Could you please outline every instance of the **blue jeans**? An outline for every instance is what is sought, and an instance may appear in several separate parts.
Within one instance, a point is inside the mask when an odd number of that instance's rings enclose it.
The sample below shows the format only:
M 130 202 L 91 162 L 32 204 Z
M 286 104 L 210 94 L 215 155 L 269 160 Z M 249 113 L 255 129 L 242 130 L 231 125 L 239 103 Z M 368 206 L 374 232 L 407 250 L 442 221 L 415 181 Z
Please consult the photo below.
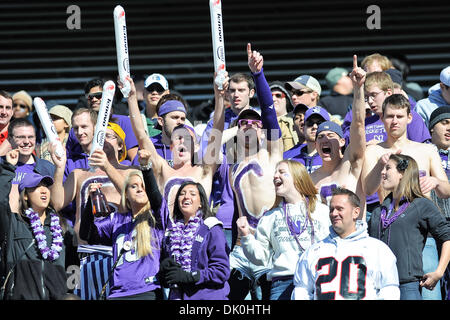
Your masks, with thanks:
M 399 287 L 400 291 L 400 300 L 422 300 L 422 296 L 420 290 L 420 286 L 419 281 L 414 281 L 416 282 L 410 282 L 402 284 L 401 283 Z
M 239 245 L 235 245 L 229 257 L 231 273 L 229 281 L 230 289 L 229 300 L 242 300 L 246 298 L 254 300 L 265 300 L 269 298 L 270 293 L 270 283 L 262 276 L 269 272 L 271 267 L 257 266 L 251 263 L 246 257 L 241 246 Z M 251 295 L 248 295 L 249 291 Z
M 291 300 L 291 295 L 294 288 L 293 281 L 293 277 L 292 279 L 278 280 L 272 280 L 272 283 L 270 295 L 270 300 Z
M 424 274 L 435 271 L 438 265 L 439 261 L 438 253 L 437 249 L 436 242 L 432 237 L 428 237 L 424 248 L 422 254 L 423 266 L 423 270 Z M 422 289 L 422 294 L 423 300 L 442 300 L 440 281 L 439 280 L 433 290 L 429 290 L 424 287 Z
M 232 229 L 227 229 L 225 228 L 223 229 L 227 243 L 231 251 L 232 245 Z

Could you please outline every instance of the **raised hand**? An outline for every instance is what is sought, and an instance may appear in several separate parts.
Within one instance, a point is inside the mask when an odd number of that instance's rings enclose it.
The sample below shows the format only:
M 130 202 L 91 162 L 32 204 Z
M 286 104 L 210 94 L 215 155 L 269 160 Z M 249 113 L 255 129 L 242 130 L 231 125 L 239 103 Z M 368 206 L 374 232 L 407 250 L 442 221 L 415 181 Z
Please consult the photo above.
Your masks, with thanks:
M 63 152 L 61 157 L 55 154 L 57 153 L 55 152 L 58 146 L 58 143 L 56 142 L 50 142 L 48 148 L 51 155 L 52 160 L 55 166 L 59 168 L 65 168 L 65 165 L 67 160 L 66 155 L 66 151 L 64 147 L 62 148 Z
M 127 76 L 126 79 L 130 84 L 130 91 L 128 97 L 129 99 L 132 96 L 136 96 L 136 88 L 133 79 L 129 76 Z M 124 86 L 120 79 L 120 77 L 117 78 L 117 83 L 120 90 L 122 90 L 122 89 Z
M 140 164 L 140 165 L 144 167 L 148 165 L 149 162 L 151 162 L 151 152 L 147 150 L 143 149 L 142 149 L 138 151 L 138 160 Z
M 238 229 L 238 233 L 242 235 L 242 236 L 246 236 L 250 234 L 250 227 L 248 222 L 247 217 L 244 216 L 237 218 L 236 222 Z
M 257 51 L 252 51 L 250 42 L 247 45 L 248 65 L 252 73 L 257 73 L 261 71 L 263 67 L 263 56 Z
M 90 166 L 97 167 L 104 171 L 106 171 L 106 167 L 109 165 L 109 161 L 106 154 L 103 150 L 98 149 L 96 150 L 95 150 L 89 158 L 89 162 Z
M 357 57 L 355 54 L 353 57 L 353 68 L 351 74 L 350 72 L 350 77 L 353 83 L 354 88 L 363 86 L 365 81 L 366 73 L 362 68 L 358 67 L 357 58 Z
M 19 158 L 19 153 L 18 149 L 14 149 L 9 151 L 6 153 L 6 161 L 12 165 L 14 165 L 14 167 L 17 163 Z
M 224 75 L 224 80 L 221 87 L 223 88 L 221 89 L 219 89 L 218 85 L 215 80 L 214 82 L 214 89 L 215 93 L 222 97 L 224 97 L 229 85 L 229 79 L 228 72 L 225 71 L 223 75 Z M 216 79 L 217 75 L 216 71 L 214 74 L 214 79 Z

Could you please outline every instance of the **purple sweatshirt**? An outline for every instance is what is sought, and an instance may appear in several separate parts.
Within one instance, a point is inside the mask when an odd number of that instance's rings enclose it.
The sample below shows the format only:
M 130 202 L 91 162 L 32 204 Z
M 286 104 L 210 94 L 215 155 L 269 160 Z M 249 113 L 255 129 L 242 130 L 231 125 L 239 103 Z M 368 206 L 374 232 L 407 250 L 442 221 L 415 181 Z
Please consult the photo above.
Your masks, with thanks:
M 202 220 L 196 234 L 191 253 L 191 271 L 197 271 L 200 275 L 199 281 L 193 284 L 186 284 L 179 287 L 183 294 L 183 300 L 228 300 L 229 288 L 228 280 L 230 275 L 229 253 L 230 253 L 221 224 L 216 218 L 208 218 L 209 221 L 214 220 L 218 223 L 212 224 L 208 223 L 208 225 Z M 168 257 L 170 253 L 170 234 L 164 240 L 164 251 Z
M 173 157 L 172 152 L 169 145 L 165 145 L 162 141 L 162 133 L 159 134 L 154 136 L 150 138 L 158 154 L 167 161 L 170 166 L 173 167 Z M 138 158 L 138 154 L 137 154 L 131 163 L 132 165 L 139 166 Z
M 316 153 L 312 156 L 309 156 L 307 152 L 307 144 L 299 144 L 288 150 L 283 153 L 283 159 L 290 160 L 294 160 L 299 162 L 303 164 L 306 168 L 308 173 L 310 174 L 322 166 L 322 159 L 318 153 Z

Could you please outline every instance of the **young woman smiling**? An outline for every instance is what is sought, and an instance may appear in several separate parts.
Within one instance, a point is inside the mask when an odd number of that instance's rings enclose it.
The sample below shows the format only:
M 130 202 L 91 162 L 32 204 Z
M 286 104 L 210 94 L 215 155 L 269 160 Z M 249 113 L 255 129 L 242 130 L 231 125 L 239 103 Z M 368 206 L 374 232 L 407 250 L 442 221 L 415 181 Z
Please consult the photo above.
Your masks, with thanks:
M 283 160 L 278 163 L 273 180 L 276 193 L 276 201 L 271 210 L 267 211 L 259 221 L 255 234 L 253 235 L 246 217 L 241 217 L 237 220 L 238 230 L 242 235 L 241 244 L 247 258 L 256 265 L 270 266 L 271 260 L 273 265 L 268 275 L 268 280 L 272 280 L 271 295 L 270 300 L 290 300 L 293 287 L 293 276 L 299 256 L 312 244 L 325 238 L 329 233 L 330 220 L 328 206 L 323 204 L 311 179 L 304 165 L 298 162 L 290 160 Z
M 424 196 L 421 190 L 417 162 L 410 156 L 399 154 L 385 154 L 386 163 L 381 173 L 381 186 L 390 193 L 384 200 L 380 207 L 374 210 L 369 223 L 369 235 L 385 242 L 396 256 L 400 287 L 400 300 L 422 300 L 421 287 L 432 290 L 442 277 L 450 259 L 450 225 L 433 202 Z M 442 241 L 442 248 L 438 266 L 434 272 L 423 274 L 422 253 L 427 237 L 428 231 L 438 241 Z
M 177 285 L 177 289 L 170 290 L 169 299 L 198 300 L 226 300 L 229 292 L 229 286 L 227 282 L 230 274 L 229 257 L 229 250 L 223 230 L 222 223 L 212 215 L 208 202 L 208 198 L 204 189 L 200 183 L 187 181 L 181 184 L 176 195 L 173 212 L 174 216 L 174 222 L 167 230 L 164 242 L 164 251 L 167 258 L 161 262 L 160 277 L 167 286 Z

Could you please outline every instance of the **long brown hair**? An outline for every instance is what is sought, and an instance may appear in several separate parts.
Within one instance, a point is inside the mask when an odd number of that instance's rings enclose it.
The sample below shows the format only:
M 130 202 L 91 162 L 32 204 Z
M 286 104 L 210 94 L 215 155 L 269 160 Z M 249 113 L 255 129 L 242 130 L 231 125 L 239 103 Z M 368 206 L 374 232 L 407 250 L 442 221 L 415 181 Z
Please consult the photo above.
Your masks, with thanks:
M 396 169 L 403 175 L 398 184 L 396 188 L 396 191 L 400 198 L 405 197 L 410 203 L 416 198 L 421 198 L 425 197 L 420 188 L 419 171 L 417 163 L 412 157 L 406 155 L 398 154 L 391 154 L 389 159 L 396 162 Z
M 286 163 L 293 178 L 294 186 L 299 193 L 308 199 L 308 214 L 311 219 L 311 214 L 315 211 L 316 207 L 316 203 L 318 198 L 317 195 L 318 191 L 311 179 L 304 165 L 299 162 L 291 160 L 283 160 L 277 163 L 277 168 L 281 163 Z M 277 195 L 273 208 L 278 207 L 281 202 L 283 198 Z

